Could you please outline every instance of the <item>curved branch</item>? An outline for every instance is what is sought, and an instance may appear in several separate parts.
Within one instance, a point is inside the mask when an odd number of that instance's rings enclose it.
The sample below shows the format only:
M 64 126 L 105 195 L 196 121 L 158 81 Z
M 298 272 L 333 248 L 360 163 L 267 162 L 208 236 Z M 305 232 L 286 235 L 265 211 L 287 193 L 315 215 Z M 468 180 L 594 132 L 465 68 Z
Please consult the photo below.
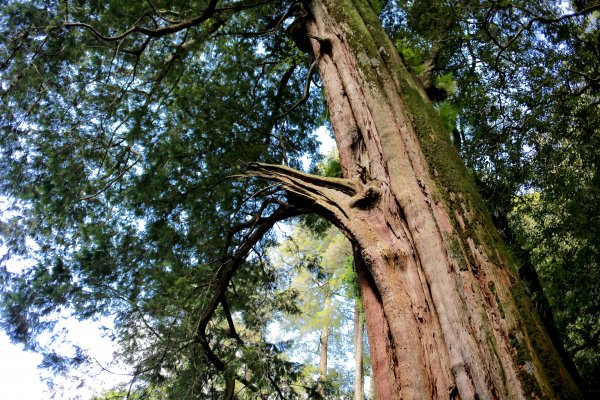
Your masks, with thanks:
M 571 349 L 570 352 L 571 357 L 572 357 L 579 352 L 586 349 L 595 347 L 596 346 L 600 343 L 600 330 L 596 332 L 590 337 L 581 344 Z
M 166 26 L 154 29 L 145 28 L 136 24 L 122 33 L 115 36 L 107 36 L 102 34 L 91 25 L 86 23 L 76 22 L 67 22 L 62 25 L 67 28 L 76 27 L 81 27 L 88 30 L 99 40 L 106 42 L 110 42 L 122 40 L 133 33 L 138 32 L 149 37 L 158 38 L 170 34 L 198 25 L 207 20 L 215 13 L 218 0 L 211 0 L 209 4 L 202 14 L 193 18 L 182 21 L 177 23 L 173 23 Z
M 162 20 L 170 24 L 175 24 L 180 22 L 182 21 L 179 21 L 171 20 L 165 17 L 154 5 L 150 0 L 146 0 L 149 5 L 152 9 L 156 16 Z
M 292 76 L 297 65 L 294 61 L 291 64 L 282 76 L 280 80 L 275 98 L 274 104 L 272 108 L 273 109 L 273 113 L 277 113 L 281 105 L 283 94 L 288 83 Z M 275 121 L 278 119 L 275 117 Z
M 273 0 L 259 0 L 261 1 L 251 2 L 240 2 L 232 4 L 227 6 L 220 7 L 215 11 L 237 11 L 261 6 L 262 5 L 266 4 L 272 1 Z
M 274 23 L 268 25 L 265 30 L 257 31 L 248 31 L 238 32 L 232 31 L 228 32 L 224 32 L 223 35 L 230 35 L 234 36 L 238 35 L 242 36 L 251 37 L 271 35 L 278 31 L 281 27 L 287 18 L 294 14 L 293 13 L 295 5 L 296 4 L 292 3 L 286 12 L 282 14 L 277 18 L 273 21 Z M 216 11 L 218 12 L 226 10 L 231 10 L 238 11 L 247 8 L 257 7 L 268 3 L 271 0 L 263 0 L 265 1 L 258 2 L 254 4 L 244 5 L 234 5 L 223 7 L 218 8 Z
M 200 319 L 196 330 L 197 340 L 201 345 L 207 358 L 214 365 L 217 370 L 222 371 L 226 370 L 226 363 L 221 360 L 213 351 L 210 346 L 206 333 L 206 329 L 216 309 L 221 302 L 229 284 L 231 279 L 254 246 L 274 225 L 277 222 L 294 216 L 301 215 L 304 211 L 294 207 L 286 206 L 281 206 L 276 211 L 253 228 L 254 229 L 246 238 L 245 242 L 236 250 L 234 254 L 224 260 L 219 271 L 218 282 L 212 299 L 205 309 Z M 241 380 L 239 381 L 246 384 Z
M 285 398 L 281 390 L 270 374 L 267 374 L 267 377 L 269 381 L 277 393 L 279 397 L 279 399 L 284 400 Z
M 264 223 L 267 219 L 261 215 L 265 210 L 273 202 L 270 200 L 265 200 L 261 205 L 261 206 L 254 216 L 248 220 L 240 223 L 232 227 L 229 231 L 225 239 L 223 253 L 222 257 L 224 260 L 227 256 L 227 252 L 231 246 L 231 242 L 236 234 L 243 230 L 248 229 L 251 231 L 256 227 L 256 225 Z
M 245 345 L 243 341 L 236 330 L 235 326 L 227 300 L 224 293 L 221 300 L 221 305 L 225 314 L 227 321 L 230 333 L 230 337 L 236 340 L 237 343 L 242 346 Z
M 280 81 L 276 95 L 273 107 L 273 114 L 276 114 L 278 112 L 282 102 L 283 94 L 292 75 L 297 65 L 294 61 L 283 75 Z M 286 166 L 288 163 L 287 156 L 286 152 L 285 143 L 282 136 L 282 132 L 280 130 L 279 139 L 279 144 L 281 149 L 283 162 Z M 270 124 L 271 125 L 268 129 L 270 133 L 274 126 L 277 127 L 279 117 L 275 115 L 275 117 L 271 119 Z
M 90 195 L 79 198 L 83 201 L 87 201 L 92 199 L 98 196 L 104 192 L 108 189 L 126 173 L 130 170 L 142 159 L 142 155 L 136 151 L 131 148 L 130 147 L 130 151 L 137 154 L 138 158 L 131 164 L 118 173 L 118 175 L 107 183 L 103 188 L 96 192 Z
M 277 117 L 278 120 L 284 118 L 288 115 L 294 110 L 298 107 L 303 104 L 308 100 L 310 93 L 310 89 L 311 79 L 315 71 L 315 67 L 318 62 L 314 59 L 309 68 L 304 88 L 303 96 L 291 107 L 286 111 Z

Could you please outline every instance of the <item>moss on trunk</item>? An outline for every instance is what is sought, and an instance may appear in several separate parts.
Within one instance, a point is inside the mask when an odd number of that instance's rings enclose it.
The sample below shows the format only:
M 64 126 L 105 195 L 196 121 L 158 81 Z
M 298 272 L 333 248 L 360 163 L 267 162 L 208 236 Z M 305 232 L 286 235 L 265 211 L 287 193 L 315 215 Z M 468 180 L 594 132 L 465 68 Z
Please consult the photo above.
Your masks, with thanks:
M 560 360 L 522 288 L 507 252 L 465 167 L 423 89 L 411 76 L 379 23 L 375 11 L 368 0 L 312 0 L 312 19 L 307 19 L 306 26 L 321 75 L 345 179 L 336 180 L 318 179 L 277 166 L 253 165 L 251 173 L 282 182 L 288 191 L 338 226 L 355 246 L 364 300 L 369 338 L 376 356 L 374 367 L 376 391 L 382 399 L 454 398 L 471 399 L 581 398 L 580 394 Z

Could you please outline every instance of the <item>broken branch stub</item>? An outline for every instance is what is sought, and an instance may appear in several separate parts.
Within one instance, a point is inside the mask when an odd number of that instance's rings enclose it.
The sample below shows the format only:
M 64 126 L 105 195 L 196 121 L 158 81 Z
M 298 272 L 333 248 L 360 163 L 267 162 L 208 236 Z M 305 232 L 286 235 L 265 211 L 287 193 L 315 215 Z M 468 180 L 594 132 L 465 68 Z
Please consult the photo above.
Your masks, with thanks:
M 307 202 L 315 206 L 314 211 L 338 226 L 349 226 L 350 220 L 356 220 L 356 213 L 374 207 L 379 201 L 381 197 L 381 190 L 375 182 L 371 182 L 367 185 L 357 181 L 340 178 L 325 177 L 304 173 L 286 166 L 260 163 L 249 163 L 245 172 L 247 176 L 259 177 L 279 182 L 295 201 Z

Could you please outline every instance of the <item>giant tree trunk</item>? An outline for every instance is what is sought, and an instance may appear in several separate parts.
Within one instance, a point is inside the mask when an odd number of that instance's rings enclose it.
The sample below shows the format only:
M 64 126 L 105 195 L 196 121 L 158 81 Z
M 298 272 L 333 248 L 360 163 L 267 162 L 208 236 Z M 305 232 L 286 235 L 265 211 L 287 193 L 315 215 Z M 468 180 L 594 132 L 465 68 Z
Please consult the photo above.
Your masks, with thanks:
M 354 245 L 364 302 L 377 399 L 496 399 L 577 398 L 581 396 L 547 336 L 516 275 L 513 266 L 470 177 L 420 85 L 410 75 L 367 0 L 313 0 L 306 26 L 318 64 L 345 179 L 321 178 L 300 173 L 286 167 L 255 164 L 249 167 L 254 174 L 281 182 L 289 190 L 291 202 L 296 198 L 305 208 L 308 204 L 339 227 Z

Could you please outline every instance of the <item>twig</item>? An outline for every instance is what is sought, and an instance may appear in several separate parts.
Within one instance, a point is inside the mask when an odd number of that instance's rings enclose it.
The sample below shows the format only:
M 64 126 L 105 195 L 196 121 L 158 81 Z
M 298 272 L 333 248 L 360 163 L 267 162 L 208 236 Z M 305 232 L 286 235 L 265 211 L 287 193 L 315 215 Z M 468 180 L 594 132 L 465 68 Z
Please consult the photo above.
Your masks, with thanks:
M 302 98 L 297 101 L 294 105 L 285 112 L 280 115 L 276 117 L 277 120 L 285 118 L 289 114 L 295 109 L 299 106 L 303 104 L 308 100 L 310 93 L 310 87 L 312 75 L 314 74 L 314 69 L 316 65 L 317 61 L 314 59 L 310 66 L 305 83 L 304 90 Z
M 91 200 L 104 192 L 109 188 L 119 179 L 127 172 L 132 168 L 142 159 L 142 155 L 138 153 L 138 157 L 131 165 L 127 167 L 123 170 L 103 188 L 97 192 L 91 195 L 90 195 L 80 198 L 80 200 L 85 201 Z M 137 153 L 137 152 L 130 148 L 130 150 L 136 153 Z

